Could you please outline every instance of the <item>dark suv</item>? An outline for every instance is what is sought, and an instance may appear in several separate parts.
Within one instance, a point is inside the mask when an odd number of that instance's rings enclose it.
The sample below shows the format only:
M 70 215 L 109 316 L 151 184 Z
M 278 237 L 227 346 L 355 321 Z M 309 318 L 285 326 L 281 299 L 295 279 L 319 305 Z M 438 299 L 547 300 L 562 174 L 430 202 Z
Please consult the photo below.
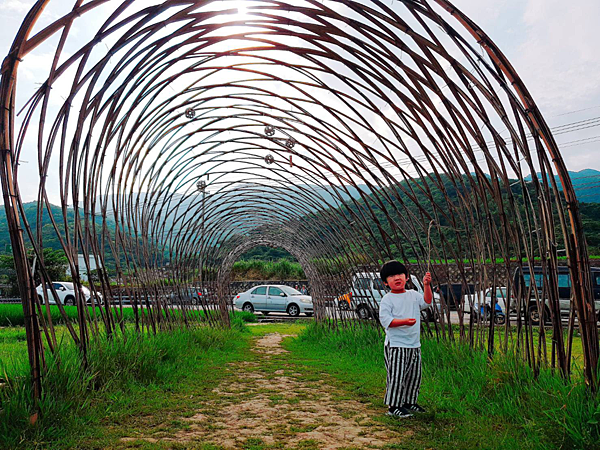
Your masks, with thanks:
M 535 281 L 535 289 L 531 286 L 532 273 L 529 266 L 522 266 L 515 271 L 514 280 L 514 285 L 517 291 L 517 298 L 524 299 L 528 296 L 527 302 L 525 310 L 527 318 L 534 324 L 538 324 L 542 313 L 538 309 L 535 290 L 537 290 L 539 300 L 544 304 L 544 315 L 545 321 L 550 321 L 551 316 L 549 307 L 548 292 L 550 285 L 550 281 L 548 275 L 544 275 L 542 267 L 537 266 L 533 268 L 533 277 Z M 568 268 L 562 266 L 558 268 L 558 295 L 561 315 L 568 315 L 570 310 L 571 298 L 571 280 Z M 600 268 L 591 268 L 591 274 L 595 305 L 595 310 L 598 318 L 600 321 Z

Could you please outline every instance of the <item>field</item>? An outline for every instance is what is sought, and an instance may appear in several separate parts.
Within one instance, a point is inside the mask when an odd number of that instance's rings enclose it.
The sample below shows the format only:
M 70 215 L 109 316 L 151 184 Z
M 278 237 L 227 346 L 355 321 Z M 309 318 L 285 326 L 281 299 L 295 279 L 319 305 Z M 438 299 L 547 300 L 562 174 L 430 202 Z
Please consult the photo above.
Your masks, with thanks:
M 381 448 L 594 448 L 600 437 L 600 400 L 589 397 L 578 372 L 568 384 L 544 369 L 536 380 L 531 371 L 518 359 L 498 353 L 491 361 L 483 352 L 476 352 L 463 345 L 449 345 L 430 338 L 423 339 L 423 382 L 420 401 L 429 412 L 406 421 L 386 417 L 382 398 L 385 387 L 381 334 L 372 327 L 332 330 L 322 326 L 299 323 L 247 325 L 250 315 L 235 317 L 233 330 L 221 330 L 205 327 L 137 337 L 132 334 L 126 342 L 97 340 L 91 350 L 88 370 L 81 369 L 78 353 L 71 345 L 63 345 L 58 366 L 55 358 L 48 358 L 50 370 L 44 381 L 47 394 L 40 405 L 41 413 L 35 425 L 29 425 L 31 407 L 26 400 L 28 371 L 23 330 L 19 327 L 0 328 L 0 373 L 4 374 L 0 394 L 0 448 L 90 448 L 240 448 L 263 449 L 279 448 L 318 449 L 341 430 L 354 440 L 350 448 L 368 437 Z M 260 346 L 278 336 L 281 349 Z M 328 420 L 313 417 L 319 408 L 328 408 Z
M 0 327 L 12 327 L 24 325 L 24 318 L 22 305 L 20 304 L 0 304 Z M 126 307 L 121 310 L 117 309 L 118 313 L 115 313 L 115 319 L 121 320 L 125 323 L 129 323 L 135 321 L 135 313 L 132 307 Z M 64 320 L 57 306 L 51 304 L 50 311 L 53 324 L 64 324 Z M 65 313 L 69 320 L 75 322 L 77 321 L 77 307 L 73 306 L 64 306 Z M 205 315 L 204 311 L 197 309 L 189 309 L 185 311 L 188 316 L 196 317 Z M 169 314 L 179 315 L 183 313 L 179 310 L 171 310 Z M 92 307 L 88 306 L 88 315 L 93 316 L 94 312 Z M 95 314 L 100 318 L 100 308 L 96 307 Z
M 401 429 L 414 431 L 410 440 L 392 448 L 595 448 L 600 438 L 600 399 L 594 400 L 587 396 L 581 373 L 575 374 L 571 383 L 565 383 L 545 369 L 535 381 L 532 371 L 516 358 L 499 354 L 489 361 L 485 353 L 471 350 L 465 345 L 452 346 L 425 338 L 422 345 L 424 374 L 420 400 L 430 412 L 412 423 L 398 422 L 394 424 Z M 340 331 L 334 333 L 319 327 L 310 327 L 296 341 L 289 341 L 288 346 L 304 365 L 315 367 L 327 363 L 329 372 L 350 392 L 381 408 L 385 379 L 381 338 L 375 330 Z

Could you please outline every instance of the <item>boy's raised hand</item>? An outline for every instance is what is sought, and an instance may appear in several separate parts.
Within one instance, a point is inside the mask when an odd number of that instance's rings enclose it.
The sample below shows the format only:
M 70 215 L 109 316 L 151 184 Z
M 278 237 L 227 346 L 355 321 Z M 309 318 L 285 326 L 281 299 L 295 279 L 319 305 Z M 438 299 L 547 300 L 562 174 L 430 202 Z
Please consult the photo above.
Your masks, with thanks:
M 427 272 L 424 277 L 423 280 L 423 285 L 426 286 L 430 285 L 432 280 L 431 273 L 429 272 Z

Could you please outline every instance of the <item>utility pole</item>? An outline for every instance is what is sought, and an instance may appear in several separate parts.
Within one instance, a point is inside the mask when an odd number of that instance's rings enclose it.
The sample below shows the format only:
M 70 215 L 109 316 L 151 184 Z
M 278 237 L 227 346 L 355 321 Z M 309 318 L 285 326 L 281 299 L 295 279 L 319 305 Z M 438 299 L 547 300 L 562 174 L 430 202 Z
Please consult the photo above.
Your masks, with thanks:
M 206 185 L 206 181 L 202 180 L 199 180 L 196 185 L 198 189 L 202 194 L 202 198 L 201 200 L 202 204 L 201 209 L 201 229 L 202 237 L 204 234 L 204 222 L 205 204 Z

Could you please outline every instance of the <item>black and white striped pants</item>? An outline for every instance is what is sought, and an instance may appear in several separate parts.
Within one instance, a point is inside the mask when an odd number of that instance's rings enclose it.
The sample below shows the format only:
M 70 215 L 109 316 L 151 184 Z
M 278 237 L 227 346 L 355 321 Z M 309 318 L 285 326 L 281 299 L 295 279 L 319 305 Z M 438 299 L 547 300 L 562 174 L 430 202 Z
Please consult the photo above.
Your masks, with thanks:
M 415 348 L 391 347 L 388 343 L 384 352 L 387 374 L 387 378 L 385 400 L 385 405 L 398 407 L 408 404 L 416 404 L 419 393 L 422 373 L 421 368 L 421 348 Z

